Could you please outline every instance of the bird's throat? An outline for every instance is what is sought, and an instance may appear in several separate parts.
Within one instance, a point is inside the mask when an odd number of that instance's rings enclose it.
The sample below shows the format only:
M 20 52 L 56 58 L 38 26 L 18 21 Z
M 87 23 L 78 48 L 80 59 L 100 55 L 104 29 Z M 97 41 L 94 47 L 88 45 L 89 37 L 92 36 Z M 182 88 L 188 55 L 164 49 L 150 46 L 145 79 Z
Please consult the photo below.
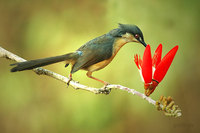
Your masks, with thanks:
M 127 43 L 129 42 L 124 38 L 119 38 L 117 39 L 116 39 L 113 45 L 113 56 L 115 56 L 122 46 L 123 46 Z

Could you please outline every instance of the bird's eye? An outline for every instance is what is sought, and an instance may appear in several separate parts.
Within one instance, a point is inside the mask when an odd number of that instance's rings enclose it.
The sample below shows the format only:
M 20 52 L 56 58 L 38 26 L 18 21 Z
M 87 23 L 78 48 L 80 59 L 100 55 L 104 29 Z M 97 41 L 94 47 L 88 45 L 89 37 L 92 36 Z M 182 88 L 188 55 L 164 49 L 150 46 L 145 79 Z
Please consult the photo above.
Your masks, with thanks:
M 138 39 L 139 37 L 139 35 L 137 34 L 135 34 L 135 38 Z

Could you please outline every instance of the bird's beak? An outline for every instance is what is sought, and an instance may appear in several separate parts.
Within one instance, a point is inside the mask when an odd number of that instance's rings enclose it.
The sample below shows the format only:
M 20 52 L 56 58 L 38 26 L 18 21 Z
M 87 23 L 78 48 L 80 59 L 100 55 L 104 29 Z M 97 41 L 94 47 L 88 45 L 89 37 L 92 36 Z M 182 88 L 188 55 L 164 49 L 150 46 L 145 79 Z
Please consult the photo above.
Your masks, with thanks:
M 146 47 L 147 45 L 144 41 L 140 40 L 138 40 L 140 43 Z
M 148 45 L 144 42 L 140 42 L 146 47 Z

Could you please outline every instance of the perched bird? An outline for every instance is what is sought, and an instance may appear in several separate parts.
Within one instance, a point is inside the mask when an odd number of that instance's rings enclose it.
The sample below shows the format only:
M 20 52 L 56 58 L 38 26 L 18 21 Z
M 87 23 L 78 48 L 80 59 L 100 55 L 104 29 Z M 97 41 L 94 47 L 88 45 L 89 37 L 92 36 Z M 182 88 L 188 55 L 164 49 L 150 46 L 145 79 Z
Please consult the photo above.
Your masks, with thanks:
M 118 28 L 112 30 L 106 34 L 105 34 L 90 41 L 83 45 L 78 49 L 74 52 L 63 55 L 45 58 L 33 60 L 11 64 L 11 66 L 16 65 L 15 67 L 11 69 L 11 72 L 21 71 L 26 70 L 28 70 L 47 65 L 63 61 L 66 61 L 66 68 L 70 63 L 72 66 L 71 71 L 70 73 L 68 85 L 69 85 L 69 83 L 72 79 L 72 74 L 81 69 L 88 71 L 86 75 L 90 78 L 91 78 L 100 82 L 104 84 L 104 85 L 108 85 L 108 83 L 92 76 L 92 73 L 101 69 L 107 66 L 112 60 L 118 52 L 122 46 L 129 42 L 135 42 L 143 44 L 146 48 L 146 43 L 144 42 L 144 38 L 141 30 L 135 25 L 123 24 L 119 24 Z

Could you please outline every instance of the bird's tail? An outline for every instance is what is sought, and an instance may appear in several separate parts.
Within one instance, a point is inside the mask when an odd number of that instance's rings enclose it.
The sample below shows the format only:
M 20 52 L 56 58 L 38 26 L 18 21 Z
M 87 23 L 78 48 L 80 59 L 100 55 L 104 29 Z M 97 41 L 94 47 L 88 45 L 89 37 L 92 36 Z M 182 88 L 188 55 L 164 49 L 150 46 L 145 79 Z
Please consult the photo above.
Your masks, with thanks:
M 11 66 L 16 66 L 10 70 L 12 71 L 10 72 L 13 72 L 27 70 L 33 69 L 39 67 L 44 66 L 55 63 L 63 61 L 69 61 L 77 59 L 80 55 L 79 51 L 80 52 L 79 50 L 78 52 L 70 53 L 63 55 L 51 57 L 39 59 L 33 60 L 22 62 L 11 64 Z

